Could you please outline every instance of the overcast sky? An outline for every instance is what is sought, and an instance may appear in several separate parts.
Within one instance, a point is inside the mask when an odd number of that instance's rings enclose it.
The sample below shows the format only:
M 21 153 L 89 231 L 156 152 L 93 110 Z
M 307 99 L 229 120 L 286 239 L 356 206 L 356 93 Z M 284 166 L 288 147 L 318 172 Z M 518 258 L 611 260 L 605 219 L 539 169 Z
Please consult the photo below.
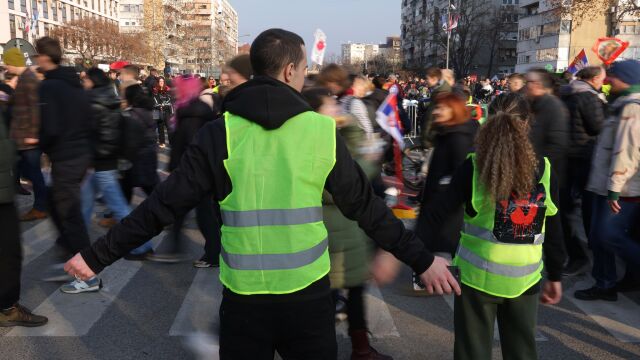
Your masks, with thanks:
M 238 13 L 239 21 L 239 36 L 250 34 L 246 37 L 240 37 L 239 44 L 251 42 L 260 32 L 269 28 L 278 27 L 295 32 L 304 37 L 308 53 L 313 45 L 315 29 L 319 28 L 323 30 L 327 36 L 328 47 L 325 59 L 329 58 L 333 52 L 340 57 L 340 43 L 347 42 L 384 43 L 387 36 L 400 35 L 400 28 L 401 0 L 228 0 Z

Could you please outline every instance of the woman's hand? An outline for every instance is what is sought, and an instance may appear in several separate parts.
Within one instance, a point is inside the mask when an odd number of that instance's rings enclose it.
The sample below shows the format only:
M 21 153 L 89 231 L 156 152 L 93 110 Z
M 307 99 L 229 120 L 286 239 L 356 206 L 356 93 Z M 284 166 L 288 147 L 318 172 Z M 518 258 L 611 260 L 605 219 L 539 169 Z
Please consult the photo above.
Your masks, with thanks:
M 559 303 L 562 297 L 562 285 L 560 281 L 548 281 L 544 284 L 542 293 L 540 297 L 540 301 L 544 304 L 553 305 Z

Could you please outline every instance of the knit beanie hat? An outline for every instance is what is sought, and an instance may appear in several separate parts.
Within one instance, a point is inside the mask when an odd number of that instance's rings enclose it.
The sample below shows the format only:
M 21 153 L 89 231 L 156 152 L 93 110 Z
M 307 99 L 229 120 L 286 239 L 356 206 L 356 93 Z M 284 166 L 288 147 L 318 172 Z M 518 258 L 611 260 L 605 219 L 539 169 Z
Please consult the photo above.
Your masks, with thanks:
M 227 64 L 228 67 L 233 69 L 246 79 L 250 80 L 253 74 L 253 70 L 251 65 L 250 56 L 247 54 L 243 54 L 237 56 L 230 60 Z
M 640 61 L 634 60 L 625 60 L 623 61 L 615 62 L 611 65 L 607 71 L 607 75 L 617 78 L 627 84 L 632 85 L 636 85 L 640 84 Z
M 4 52 L 3 56 L 3 60 L 5 65 L 17 67 L 26 67 L 26 64 L 24 56 L 18 48 L 10 48 Z

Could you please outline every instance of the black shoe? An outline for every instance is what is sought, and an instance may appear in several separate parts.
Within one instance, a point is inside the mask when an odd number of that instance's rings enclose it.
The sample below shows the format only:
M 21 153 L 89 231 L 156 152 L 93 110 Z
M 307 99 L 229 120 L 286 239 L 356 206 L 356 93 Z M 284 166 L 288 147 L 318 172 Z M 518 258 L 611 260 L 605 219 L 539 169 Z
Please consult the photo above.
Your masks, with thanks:
M 575 276 L 580 275 L 586 273 L 589 269 L 589 262 L 585 258 L 580 260 L 570 260 L 563 270 L 563 276 Z
M 412 282 L 413 290 L 416 291 L 424 291 L 427 289 L 426 288 L 422 282 L 419 275 L 415 273 L 412 273 Z
M 586 301 L 602 300 L 607 301 L 617 301 L 618 297 L 617 292 L 615 288 L 607 289 L 602 289 L 594 286 L 588 289 L 579 290 L 574 293 L 575 298 Z
M 131 261 L 143 261 L 148 260 L 148 256 L 154 254 L 154 250 L 150 250 L 146 252 L 139 254 L 134 254 L 130 253 L 126 254 L 123 258 L 126 260 Z
M 19 304 L 15 304 L 13 307 L 5 310 L 0 310 L 0 327 L 12 327 L 17 326 L 32 327 L 36 327 L 44 325 L 49 321 L 46 317 L 32 314 L 30 310 L 24 307 Z

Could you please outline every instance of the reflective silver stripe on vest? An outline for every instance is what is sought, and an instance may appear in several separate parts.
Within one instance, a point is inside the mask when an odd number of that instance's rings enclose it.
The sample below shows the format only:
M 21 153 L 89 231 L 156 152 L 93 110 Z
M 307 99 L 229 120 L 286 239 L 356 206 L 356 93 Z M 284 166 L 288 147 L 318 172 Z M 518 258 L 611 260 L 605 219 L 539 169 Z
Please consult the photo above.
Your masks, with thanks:
M 484 259 L 463 246 L 460 245 L 457 252 L 457 256 L 478 268 L 490 273 L 510 277 L 521 277 L 532 274 L 538 270 L 542 262 L 542 261 L 535 264 L 520 266 L 514 266 L 494 263 Z
M 221 250 L 221 255 L 225 263 L 231 268 L 239 270 L 286 270 L 299 268 L 311 264 L 322 256 L 328 248 L 328 238 L 324 238 L 320 243 L 309 249 L 299 252 L 287 254 L 261 254 L 253 255 L 233 254 L 227 253 L 223 247 Z
M 276 209 L 262 210 L 240 211 L 223 211 L 221 213 L 224 225 L 232 227 L 272 226 L 283 225 L 295 225 L 319 222 L 323 220 L 322 207 L 308 207 L 310 208 L 290 209 Z
M 522 244 L 506 243 L 498 241 L 493 232 L 481 227 L 465 222 L 464 225 L 464 233 L 495 243 L 510 245 L 541 245 L 544 241 L 544 233 L 540 234 L 536 234 L 534 237 L 534 242 L 530 244 Z

